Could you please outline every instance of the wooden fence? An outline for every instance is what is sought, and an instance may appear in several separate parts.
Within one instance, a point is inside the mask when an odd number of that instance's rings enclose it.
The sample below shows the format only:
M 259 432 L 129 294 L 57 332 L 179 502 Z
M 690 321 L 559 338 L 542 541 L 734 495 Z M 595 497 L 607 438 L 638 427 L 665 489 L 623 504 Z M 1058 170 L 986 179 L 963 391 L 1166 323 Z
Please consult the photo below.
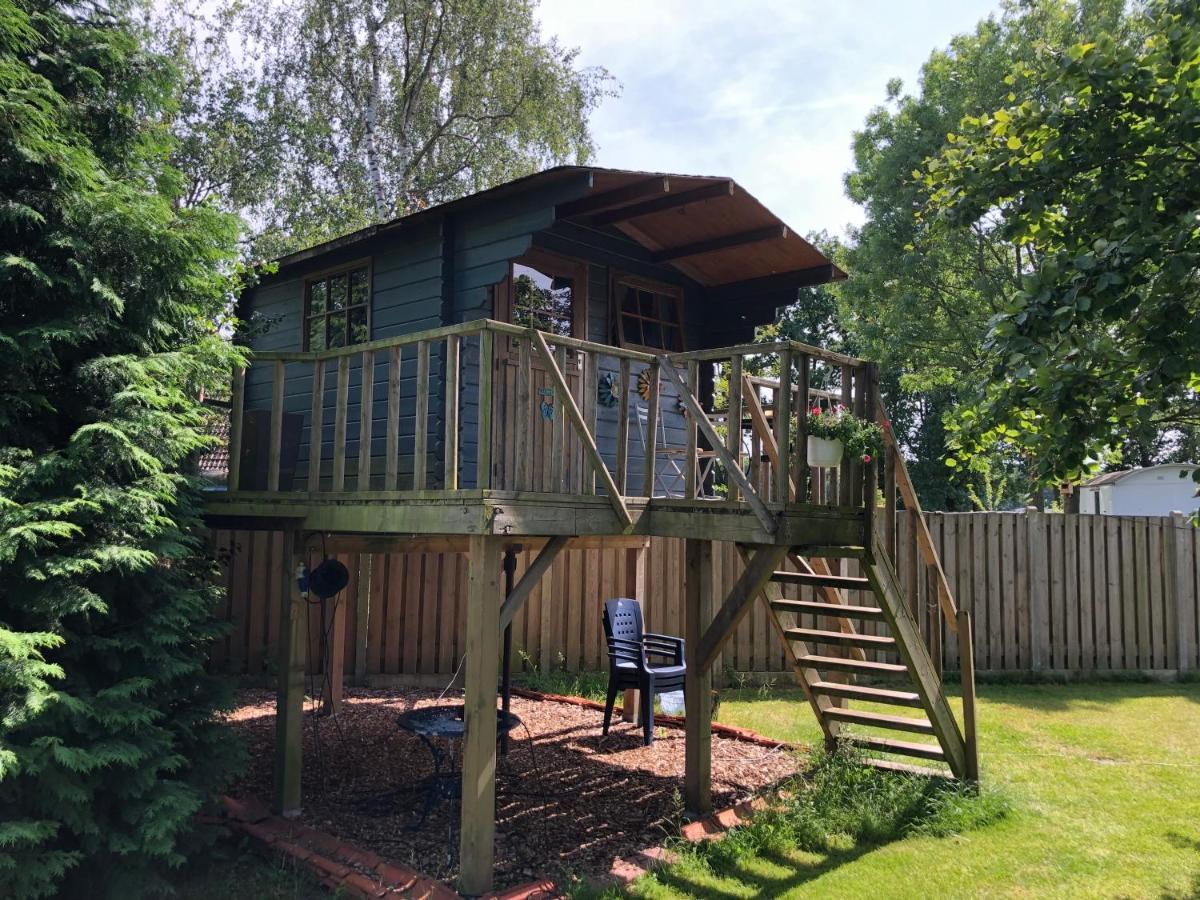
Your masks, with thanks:
M 927 520 L 957 602 L 973 614 L 977 670 L 987 672 L 1179 671 L 1200 668 L 1200 542 L 1197 530 L 1181 517 L 1082 516 L 1032 513 L 929 513 Z M 339 598 L 339 615 L 323 620 L 320 606 L 311 607 L 308 631 L 312 668 L 321 669 L 321 637 L 327 627 L 344 672 L 361 683 L 382 685 L 399 680 L 448 682 L 461 661 L 466 569 L 463 554 L 443 552 L 339 556 L 351 571 L 351 583 Z M 562 554 L 514 620 L 514 645 L 534 663 L 572 670 L 596 670 L 605 666 L 601 616 L 603 600 L 633 593 L 635 561 L 626 549 L 577 549 Z M 219 531 L 214 537 L 227 574 L 229 635 L 213 652 L 213 665 L 238 674 L 263 677 L 272 671 L 278 619 L 280 533 Z M 683 540 L 654 537 L 646 551 L 643 602 L 649 629 L 681 635 L 683 629 Z M 741 624 L 716 664 L 718 672 L 783 673 L 787 668 L 781 646 L 757 603 Z M 913 612 L 927 632 L 937 591 L 919 573 L 911 519 L 901 512 L 898 530 L 900 573 Z M 720 544 L 715 556 L 717 590 L 727 592 L 742 567 L 734 545 Z M 950 671 L 959 668 L 954 634 L 925 635 Z M 802 599 L 812 589 L 788 586 L 786 595 Z M 531 552 L 518 555 L 518 579 L 532 558 Z M 313 563 L 321 558 L 320 540 L 310 546 Z M 858 575 L 856 563 L 846 561 L 843 574 Z M 850 602 L 873 604 L 868 593 Z

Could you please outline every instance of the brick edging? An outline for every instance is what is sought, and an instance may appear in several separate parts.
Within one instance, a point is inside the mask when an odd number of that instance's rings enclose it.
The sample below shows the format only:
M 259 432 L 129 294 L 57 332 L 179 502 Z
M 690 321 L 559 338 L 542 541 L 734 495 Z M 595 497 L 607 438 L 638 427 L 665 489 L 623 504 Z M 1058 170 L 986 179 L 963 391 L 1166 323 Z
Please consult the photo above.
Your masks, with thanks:
M 712 733 L 755 745 L 774 748 L 801 749 L 795 744 L 773 739 L 749 730 L 712 721 L 711 726 Z M 603 712 L 605 704 L 582 697 L 546 693 L 513 686 L 510 694 L 527 699 L 556 702 L 597 710 Z M 681 728 L 685 727 L 684 717 L 655 713 L 655 723 Z M 622 707 L 618 705 L 613 708 L 615 713 L 621 711 Z

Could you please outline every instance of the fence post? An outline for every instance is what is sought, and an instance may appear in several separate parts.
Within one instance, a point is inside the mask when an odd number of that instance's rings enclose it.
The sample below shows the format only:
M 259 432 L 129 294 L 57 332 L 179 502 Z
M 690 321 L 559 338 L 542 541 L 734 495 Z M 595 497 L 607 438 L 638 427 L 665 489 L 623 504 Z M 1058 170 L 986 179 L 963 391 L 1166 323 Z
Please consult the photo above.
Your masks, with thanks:
M 1177 672 L 1182 673 L 1191 669 L 1192 645 L 1192 636 L 1195 626 L 1194 614 L 1195 610 L 1194 600 L 1184 568 L 1188 560 L 1187 543 L 1192 534 L 1192 527 L 1182 512 L 1174 511 L 1168 521 L 1170 532 L 1166 543 L 1167 585 L 1175 612 L 1177 664 Z
M 1047 525 L 1045 513 L 1031 510 L 1026 513 L 1028 517 L 1028 562 L 1032 670 L 1039 671 L 1046 669 L 1049 657 L 1049 568 L 1047 554 Z

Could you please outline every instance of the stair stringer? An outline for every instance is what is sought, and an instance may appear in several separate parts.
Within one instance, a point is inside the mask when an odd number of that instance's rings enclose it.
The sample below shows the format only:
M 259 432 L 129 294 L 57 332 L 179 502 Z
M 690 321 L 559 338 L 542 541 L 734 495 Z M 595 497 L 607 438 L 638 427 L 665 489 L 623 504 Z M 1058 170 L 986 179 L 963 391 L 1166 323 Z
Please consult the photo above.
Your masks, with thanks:
M 898 652 L 911 675 L 925 711 L 953 774 L 960 779 L 967 779 L 965 740 L 944 693 L 943 686 L 921 637 L 919 629 L 904 601 L 897 574 L 875 536 L 870 552 L 862 565 L 895 639 Z

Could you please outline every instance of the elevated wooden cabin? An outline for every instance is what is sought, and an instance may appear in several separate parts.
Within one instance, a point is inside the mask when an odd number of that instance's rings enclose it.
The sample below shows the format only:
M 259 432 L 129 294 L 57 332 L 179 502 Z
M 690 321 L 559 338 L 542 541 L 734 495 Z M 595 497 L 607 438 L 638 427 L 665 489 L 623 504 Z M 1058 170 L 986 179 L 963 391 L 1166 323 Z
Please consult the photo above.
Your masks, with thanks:
M 963 728 L 955 721 L 894 569 L 897 497 L 910 509 L 917 505 L 890 431 L 884 460 L 809 466 L 804 411 L 838 402 L 885 423 L 872 363 L 789 341 L 753 344 L 754 331 L 807 287 L 845 277 L 834 264 L 730 179 L 562 166 L 289 255 L 240 301 L 252 351 L 248 367 L 233 373 L 228 470 L 212 490 L 207 511 L 213 526 L 284 529 L 276 805 L 284 812 L 299 808 L 304 648 L 294 573 L 307 537 L 318 532 L 341 548 L 451 547 L 468 553 L 461 888 L 479 894 L 490 888 L 494 818 L 495 705 L 502 630 L 563 548 L 588 542 L 626 546 L 634 556 L 647 535 L 686 537 L 688 658 L 686 802 L 693 813 L 709 808 L 710 667 L 720 648 L 756 597 L 766 603 L 808 700 L 830 742 L 854 725 L 932 735 L 936 744 L 857 735 L 888 767 L 893 753 L 939 761 L 957 778 L 976 776 L 969 696 Z M 712 596 L 712 543 L 738 543 L 746 566 L 728 597 Z M 947 626 L 969 642 L 927 533 L 920 544 Z M 518 584 L 501 596 L 502 557 L 518 548 L 541 550 Z M 848 708 L 851 699 L 914 707 L 925 717 L 889 716 Z M 816 586 L 821 602 L 785 600 L 779 588 L 786 583 Z M 856 685 L 855 676 L 906 678 L 905 690 Z M 855 622 L 886 621 L 891 637 L 858 634 Z M 858 559 L 865 577 L 843 575 L 839 560 Z

